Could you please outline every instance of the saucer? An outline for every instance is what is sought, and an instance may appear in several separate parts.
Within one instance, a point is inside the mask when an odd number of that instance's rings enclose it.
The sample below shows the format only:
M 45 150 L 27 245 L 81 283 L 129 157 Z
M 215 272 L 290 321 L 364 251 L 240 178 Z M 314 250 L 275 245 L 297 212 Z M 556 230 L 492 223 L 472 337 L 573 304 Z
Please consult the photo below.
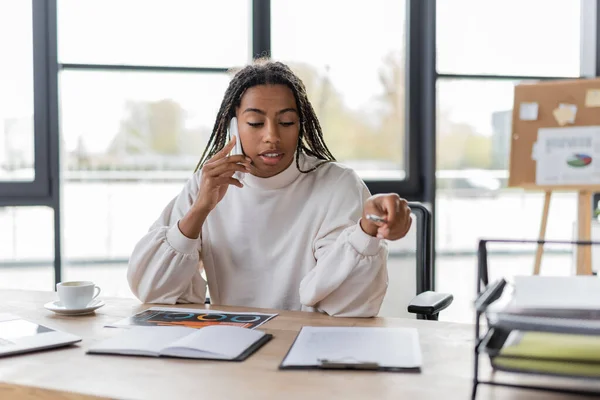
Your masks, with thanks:
M 93 313 L 97 309 L 105 305 L 104 301 L 97 299 L 95 299 L 84 308 L 72 309 L 66 309 L 63 305 L 59 300 L 50 302 L 44 305 L 45 308 L 58 314 L 65 315 L 85 315 Z

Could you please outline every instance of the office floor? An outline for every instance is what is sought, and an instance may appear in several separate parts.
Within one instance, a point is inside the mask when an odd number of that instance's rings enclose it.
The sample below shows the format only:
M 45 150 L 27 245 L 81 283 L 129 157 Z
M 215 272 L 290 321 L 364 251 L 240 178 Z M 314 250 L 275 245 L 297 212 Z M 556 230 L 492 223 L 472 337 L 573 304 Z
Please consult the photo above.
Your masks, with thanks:
M 454 299 L 453 304 L 441 314 L 441 320 L 471 323 L 474 318 L 471 305 L 475 295 L 475 276 L 476 260 L 475 256 L 446 256 L 437 258 L 437 283 L 436 291 L 453 293 Z M 107 296 L 129 297 L 133 296 L 127 284 L 125 275 L 126 269 L 125 265 L 88 265 L 84 266 L 66 266 L 64 280 L 94 280 L 103 290 L 102 295 Z M 48 290 L 52 288 L 53 269 L 49 267 L 28 267 L 24 268 L 0 268 L 0 288 L 7 288 L 41 290 Z M 509 277 L 521 274 L 530 274 L 533 266 L 533 256 L 517 256 L 499 255 L 490 257 L 491 280 L 502 275 Z M 546 254 L 542 266 L 542 273 L 552 275 L 567 275 L 571 273 L 572 257 L 568 255 Z M 389 270 L 394 271 L 403 270 L 414 267 L 414 258 L 399 258 L 391 257 L 389 263 Z M 390 293 L 391 298 L 388 302 L 401 309 L 406 309 L 404 304 L 395 305 L 394 293 Z M 387 314 L 391 313 L 386 309 Z

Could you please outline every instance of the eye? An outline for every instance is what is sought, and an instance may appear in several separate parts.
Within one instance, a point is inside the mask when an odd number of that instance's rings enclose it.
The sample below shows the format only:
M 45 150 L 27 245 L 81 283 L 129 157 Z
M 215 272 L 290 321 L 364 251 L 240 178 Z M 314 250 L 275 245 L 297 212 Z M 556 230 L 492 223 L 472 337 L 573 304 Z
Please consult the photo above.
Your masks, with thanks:
M 263 125 L 265 124 L 261 122 L 251 123 L 253 122 L 247 122 L 248 125 L 252 127 L 259 127 Z
M 282 126 L 287 127 L 291 126 L 295 124 L 295 122 L 280 122 L 280 123 Z

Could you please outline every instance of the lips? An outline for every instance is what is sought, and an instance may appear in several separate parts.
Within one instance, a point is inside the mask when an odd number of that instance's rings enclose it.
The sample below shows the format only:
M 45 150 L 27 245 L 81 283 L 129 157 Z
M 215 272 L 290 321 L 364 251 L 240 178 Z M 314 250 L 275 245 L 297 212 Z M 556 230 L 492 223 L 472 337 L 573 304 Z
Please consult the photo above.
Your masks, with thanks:
M 282 152 L 275 150 L 268 150 L 270 151 L 266 151 L 259 154 L 260 159 L 262 160 L 264 164 L 269 165 L 275 165 L 279 163 L 283 157 L 284 154 Z

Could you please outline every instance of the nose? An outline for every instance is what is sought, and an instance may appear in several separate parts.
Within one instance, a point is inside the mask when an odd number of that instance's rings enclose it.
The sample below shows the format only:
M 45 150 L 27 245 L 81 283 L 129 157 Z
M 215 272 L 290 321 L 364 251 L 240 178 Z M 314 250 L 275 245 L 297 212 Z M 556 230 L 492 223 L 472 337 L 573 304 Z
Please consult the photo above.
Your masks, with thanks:
M 276 121 L 273 121 L 269 120 L 265 125 L 266 127 L 263 139 L 265 143 L 276 144 L 277 144 L 281 141 L 278 125 Z

